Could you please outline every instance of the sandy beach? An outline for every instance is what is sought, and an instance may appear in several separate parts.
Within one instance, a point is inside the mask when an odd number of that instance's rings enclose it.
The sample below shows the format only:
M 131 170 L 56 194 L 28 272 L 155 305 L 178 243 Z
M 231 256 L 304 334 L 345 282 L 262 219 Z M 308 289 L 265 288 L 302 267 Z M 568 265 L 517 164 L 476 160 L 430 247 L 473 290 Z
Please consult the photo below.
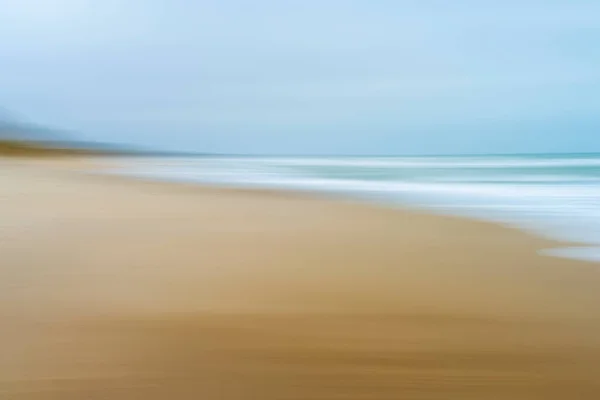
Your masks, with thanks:
M 522 232 L 487 223 L 286 193 L 219 189 L 190 185 L 150 182 L 86 173 L 81 166 L 7 162 L 0 164 L 0 368 L 0 399 L 15 400 L 121 400 L 204 399 L 208 400 L 465 399 L 600 399 L 600 265 L 541 256 L 536 251 L 560 245 Z

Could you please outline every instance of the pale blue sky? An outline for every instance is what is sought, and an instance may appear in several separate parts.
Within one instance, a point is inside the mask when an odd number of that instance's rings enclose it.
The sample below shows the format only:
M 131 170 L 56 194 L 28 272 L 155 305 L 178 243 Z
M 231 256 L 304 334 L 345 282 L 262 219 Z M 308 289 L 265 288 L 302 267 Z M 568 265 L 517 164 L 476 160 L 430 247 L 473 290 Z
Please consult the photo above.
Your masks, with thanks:
M 234 153 L 381 154 L 600 151 L 600 0 L 97 0 L 0 0 L 0 104 L 31 120 L 80 133 L 82 138 L 172 149 Z

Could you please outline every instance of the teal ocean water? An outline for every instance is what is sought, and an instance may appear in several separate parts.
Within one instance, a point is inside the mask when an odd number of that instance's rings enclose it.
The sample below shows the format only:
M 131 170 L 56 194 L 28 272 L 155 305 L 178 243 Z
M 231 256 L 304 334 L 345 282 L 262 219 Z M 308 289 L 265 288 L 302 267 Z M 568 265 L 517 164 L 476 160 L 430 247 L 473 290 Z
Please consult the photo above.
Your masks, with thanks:
M 411 206 L 438 212 L 488 220 L 524 229 L 546 237 L 573 242 L 573 247 L 548 250 L 547 254 L 600 261 L 600 154 L 538 154 L 540 155 L 407 157 L 217 157 L 147 160 L 145 164 L 137 162 L 122 173 L 161 179 L 205 183 L 224 186 L 276 188 L 324 193 L 386 204 L 390 206 Z

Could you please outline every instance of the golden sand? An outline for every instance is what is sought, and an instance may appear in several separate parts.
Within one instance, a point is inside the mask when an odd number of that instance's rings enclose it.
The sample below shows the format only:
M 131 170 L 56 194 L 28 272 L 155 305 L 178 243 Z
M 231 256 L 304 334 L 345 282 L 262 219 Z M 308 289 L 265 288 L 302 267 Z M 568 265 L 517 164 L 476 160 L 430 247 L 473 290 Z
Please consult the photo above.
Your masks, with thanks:
M 388 399 L 512 399 L 600 399 L 600 272 L 598 265 L 539 256 L 536 250 L 556 244 L 492 224 L 282 193 L 204 188 L 190 185 L 145 182 L 90 174 L 69 167 L 53 168 L 44 165 L 5 163 L 0 165 L 0 399 L 14 400 L 177 399 L 235 400 Z

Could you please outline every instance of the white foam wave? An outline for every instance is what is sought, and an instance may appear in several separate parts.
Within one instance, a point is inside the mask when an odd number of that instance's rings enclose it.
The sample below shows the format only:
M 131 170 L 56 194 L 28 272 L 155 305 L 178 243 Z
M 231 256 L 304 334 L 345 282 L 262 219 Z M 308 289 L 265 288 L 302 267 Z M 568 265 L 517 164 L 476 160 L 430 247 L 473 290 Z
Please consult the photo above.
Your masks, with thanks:
M 544 173 L 540 167 L 540 173 L 502 174 L 491 176 L 485 172 L 486 168 L 499 165 L 497 158 L 491 161 L 470 159 L 455 161 L 452 165 L 468 165 L 473 168 L 475 161 L 482 170 L 482 175 L 472 174 L 465 176 L 457 174 L 432 175 L 428 173 L 449 161 L 426 159 L 407 162 L 405 158 L 388 160 L 376 159 L 333 159 L 216 158 L 212 159 L 194 159 L 162 160 L 143 165 L 137 161 L 122 173 L 161 179 L 191 181 L 225 186 L 246 187 L 281 188 L 352 196 L 356 198 L 394 204 L 408 204 L 517 226 L 556 239 L 600 245 L 600 186 L 596 184 L 600 179 L 590 175 L 579 175 L 555 174 L 557 165 L 567 166 L 576 165 L 600 166 L 600 159 L 518 160 L 520 166 L 542 165 L 551 166 L 551 173 Z M 383 164 L 405 169 L 413 168 L 416 178 L 391 176 L 385 179 L 373 180 L 355 177 L 357 169 Z M 336 175 L 320 171 L 320 175 L 300 167 L 318 165 L 349 166 L 347 174 L 343 174 L 343 179 Z M 425 178 L 421 175 L 426 164 L 429 168 Z M 577 250 L 570 250 L 565 253 L 570 254 Z M 505 159 L 501 165 L 506 166 Z
M 400 167 L 421 168 L 512 168 L 537 167 L 575 167 L 600 166 L 600 159 L 594 158 L 554 159 L 532 159 L 510 158 L 453 158 L 446 158 L 333 158 L 270 158 L 265 161 L 271 165 L 288 166 L 340 167 L 387 168 L 396 168 Z M 255 161 L 264 164 L 265 159 Z

